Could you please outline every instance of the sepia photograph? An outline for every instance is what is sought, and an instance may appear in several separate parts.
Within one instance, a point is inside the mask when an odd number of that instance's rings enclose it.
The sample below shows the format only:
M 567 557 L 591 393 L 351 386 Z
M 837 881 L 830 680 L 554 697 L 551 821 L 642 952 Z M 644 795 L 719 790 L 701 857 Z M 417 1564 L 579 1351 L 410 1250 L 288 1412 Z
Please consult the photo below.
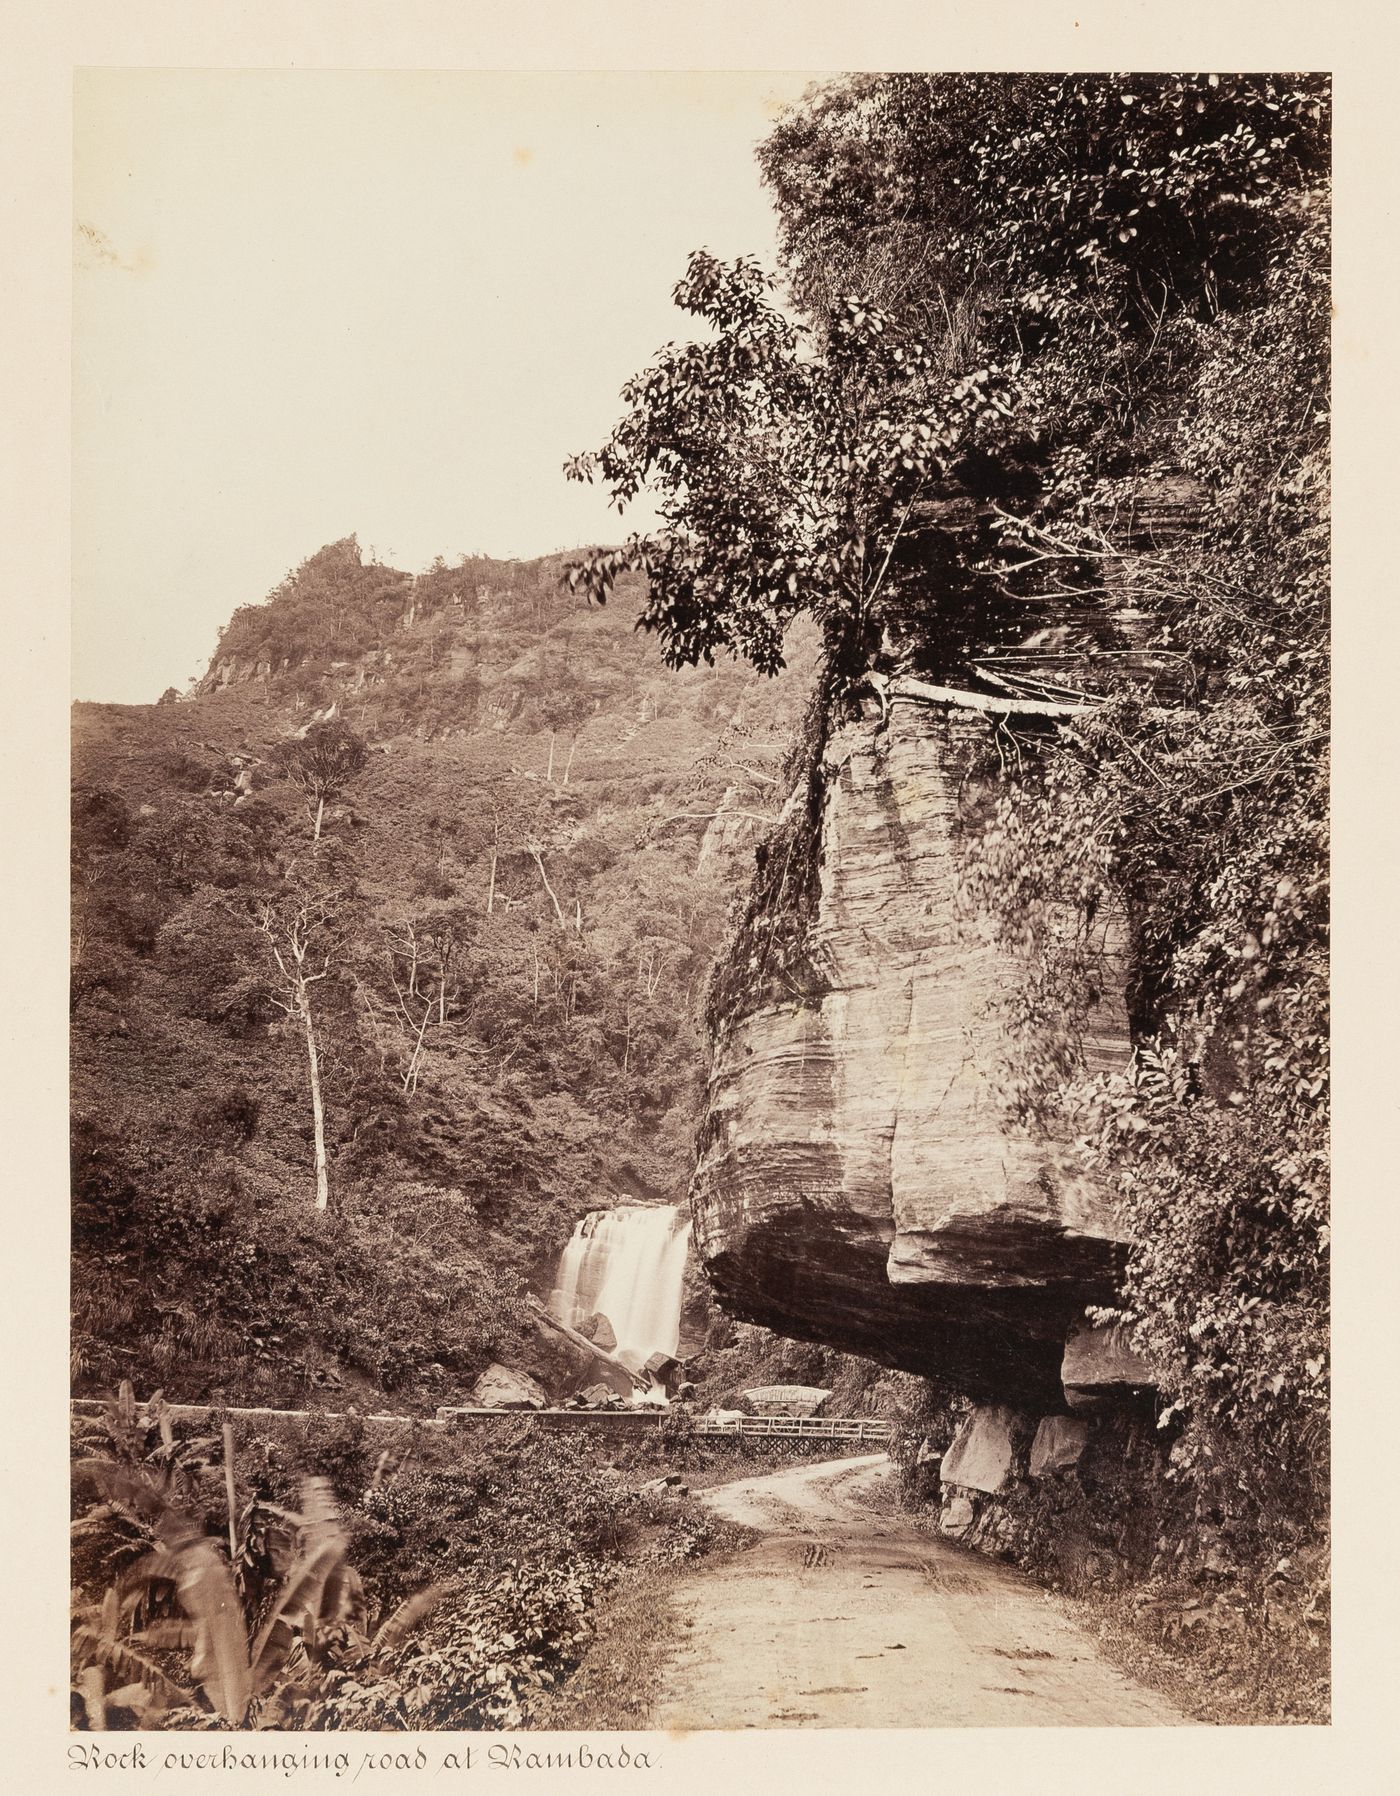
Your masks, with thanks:
M 1241 72 L 81 67 L 72 77 L 71 1752 L 99 1764 L 97 1734 L 286 1736 L 490 1734 L 589 1740 L 590 1765 L 652 1737 L 758 1730 L 1317 1729 L 1332 1719 L 1328 1133 L 1332 79 L 1323 71 Z

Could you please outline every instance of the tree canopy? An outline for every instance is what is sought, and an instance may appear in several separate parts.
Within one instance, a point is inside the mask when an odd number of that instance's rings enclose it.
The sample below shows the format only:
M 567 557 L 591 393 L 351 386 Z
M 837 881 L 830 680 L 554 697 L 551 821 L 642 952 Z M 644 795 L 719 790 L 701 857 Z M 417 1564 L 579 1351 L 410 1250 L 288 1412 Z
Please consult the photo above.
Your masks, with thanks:
M 1005 578 L 1044 559 L 1025 531 L 1122 508 L 1113 480 L 1186 461 L 1165 440 L 1212 322 L 1256 308 L 1281 280 L 1300 290 L 1319 263 L 1328 139 L 1325 77 L 1204 76 L 906 76 L 848 77 L 783 119 L 759 154 L 779 212 L 786 283 L 801 317 L 773 297 L 775 281 L 754 262 L 694 254 L 672 297 L 710 332 L 703 340 L 668 345 L 622 391 L 627 410 L 603 448 L 565 464 L 571 478 L 604 482 L 620 512 L 646 488 L 663 526 L 578 560 L 569 583 L 600 601 L 621 569 L 643 571 L 651 591 L 642 625 L 658 634 L 668 663 L 682 666 L 726 648 L 768 673 L 782 665 L 782 633 L 799 612 L 818 618 L 834 661 L 858 670 L 877 640 L 870 612 L 929 502 L 959 492 L 979 502 L 978 516 L 947 538 L 969 577 Z M 1021 598 L 1045 589 L 1024 579 L 1008 588 Z
M 316 719 L 300 733 L 275 747 L 269 758 L 272 765 L 303 792 L 314 823 L 314 836 L 319 842 L 325 803 L 340 794 L 348 782 L 363 770 L 369 753 L 365 740 L 340 718 Z

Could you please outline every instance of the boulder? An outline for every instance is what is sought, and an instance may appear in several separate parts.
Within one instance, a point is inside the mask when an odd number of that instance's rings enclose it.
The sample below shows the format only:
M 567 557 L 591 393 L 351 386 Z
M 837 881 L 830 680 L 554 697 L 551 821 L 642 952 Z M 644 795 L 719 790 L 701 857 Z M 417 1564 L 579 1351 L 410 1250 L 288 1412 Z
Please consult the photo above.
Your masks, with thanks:
M 1113 1406 L 1134 1390 L 1153 1388 L 1155 1380 L 1150 1364 L 1132 1349 L 1121 1324 L 1102 1327 L 1081 1323 L 1070 1332 L 1062 1356 L 1061 1377 L 1065 1400 L 1070 1410 L 1090 1412 Z
M 1061 1403 L 1059 1372 L 1064 1337 L 1089 1304 L 1111 1302 L 1125 1246 L 1104 1192 L 1089 1176 L 1069 1132 L 1035 1132 L 1008 1120 L 1007 1030 L 997 1008 L 1025 975 L 1013 950 L 989 944 L 961 904 L 965 813 L 982 795 L 971 765 L 988 750 L 990 720 L 966 710 L 899 702 L 835 730 L 825 744 L 817 796 L 793 855 L 811 868 L 811 906 L 798 916 L 791 894 L 759 906 L 738 949 L 717 977 L 714 1055 L 692 1192 L 695 1245 L 718 1299 L 735 1317 L 923 1375 L 942 1375 L 973 1396 L 1045 1408 Z M 1084 1026 L 1086 1064 L 1093 1071 L 1121 1069 L 1130 1053 L 1124 988 L 1127 933 L 1114 906 L 1104 906 L 1090 931 L 1102 996 Z
M 805 1417 L 817 1415 L 831 1394 L 830 1390 L 812 1386 L 792 1385 L 776 1385 L 747 1389 L 740 1394 L 751 1411 L 757 1415 Z
M 720 1314 L 712 1300 L 703 1270 L 693 1254 L 688 1253 L 682 1289 L 682 1304 L 679 1322 L 676 1355 L 683 1363 L 697 1359 L 711 1342 L 715 1320 Z
M 659 1383 L 665 1384 L 678 1369 L 678 1362 L 673 1356 L 658 1351 L 648 1357 L 642 1369 Z
M 605 1407 L 621 1401 L 609 1385 L 594 1383 L 579 1393 L 579 1401 L 587 1407 Z
M 527 1373 L 520 1369 L 493 1363 L 480 1375 L 470 1395 L 473 1406 L 489 1408 L 538 1410 L 548 1407 L 548 1397 L 542 1387 Z
M 609 1381 L 609 1372 L 602 1361 L 582 1341 L 568 1338 L 536 1317 L 528 1342 L 523 1352 L 537 1381 L 551 1392 L 573 1392 L 599 1381 Z
M 589 1368 L 590 1383 L 600 1384 L 610 1391 L 620 1404 L 629 1402 L 636 1393 L 637 1388 L 626 1368 L 622 1365 L 603 1362 L 594 1359 Z
M 940 1465 L 943 1456 L 940 1450 L 936 1449 L 929 1440 L 925 1439 L 920 1442 L 914 1462 L 917 1467 L 936 1466 Z
M 615 1351 L 617 1346 L 616 1334 L 608 1317 L 600 1312 L 595 1312 L 584 1321 L 578 1331 L 603 1350 L 609 1352 Z
M 939 1533 L 954 1539 L 962 1539 L 971 1529 L 976 1519 L 972 1501 L 964 1495 L 954 1494 L 945 1501 L 939 1515 L 937 1525 Z
M 991 1493 L 999 1492 L 1010 1481 L 1016 1461 L 1018 1444 L 1027 1430 L 1024 1418 L 1005 1404 L 979 1405 L 963 1421 L 942 1460 L 941 1483 Z
M 1063 1415 L 1052 1415 L 1041 1418 L 1029 1454 L 1029 1476 L 1035 1480 L 1075 1468 L 1080 1459 L 1089 1436 L 1089 1424 L 1081 1418 Z

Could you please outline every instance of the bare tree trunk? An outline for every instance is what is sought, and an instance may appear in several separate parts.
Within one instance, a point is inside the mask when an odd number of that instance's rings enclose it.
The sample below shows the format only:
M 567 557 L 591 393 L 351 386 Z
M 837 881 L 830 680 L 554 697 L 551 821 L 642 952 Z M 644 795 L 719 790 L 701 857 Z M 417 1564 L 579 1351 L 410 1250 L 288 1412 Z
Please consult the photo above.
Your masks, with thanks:
M 234 1445 L 232 1424 L 226 1421 L 222 1427 L 222 1433 L 230 1565 L 236 1567 L 238 1557 L 236 1488 L 234 1464 Z
M 548 880 L 539 849 L 532 846 L 529 850 L 541 874 L 542 881 L 553 906 L 558 921 L 561 928 L 567 928 L 565 919 L 557 897 Z
M 303 1020 L 307 1047 L 312 1104 L 316 1189 L 316 1210 L 325 1212 L 329 1205 L 329 1192 L 323 1106 L 318 1057 L 309 998 L 303 985 L 297 996 Z
M 599 1360 L 624 1372 L 635 1388 L 644 1390 L 648 1384 L 645 1376 L 627 1365 L 613 1354 L 599 1347 L 569 1325 L 554 1316 L 534 1297 L 527 1295 L 525 1302 L 544 1325 L 563 1336 Z
M 493 805 L 492 810 L 493 832 L 490 874 L 486 912 L 488 916 L 493 914 L 500 841 L 500 815 Z
M 319 842 L 321 835 L 325 801 L 324 794 L 318 798 L 315 816 L 313 840 Z
M 890 703 L 898 699 L 970 709 L 993 715 L 1022 715 L 1046 718 L 1068 718 L 1090 715 L 1104 700 L 1094 695 L 1086 695 L 1083 703 L 1051 703 L 1022 698 L 1002 697 L 946 687 L 914 678 L 902 677 L 892 680 L 875 671 L 864 675 L 864 683 L 877 693 L 886 712 Z
M 278 924 L 271 905 L 265 905 L 257 919 L 287 989 L 287 997 L 273 999 L 288 1016 L 300 1016 L 307 1050 L 312 1109 L 317 1212 L 326 1212 L 329 1207 L 329 1195 L 324 1114 L 318 1057 L 309 987 L 329 974 L 329 957 L 319 973 L 307 973 L 308 943 L 317 922 L 305 905 L 291 920 Z
M 552 782 L 555 741 L 555 733 L 551 728 L 549 736 L 549 751 L 546 777 L 548 781 Z
M 578 740 L 577 734 L 572 740 L 561 784 L 568 786 L 571 770 Z
M 416 1034 L 407 1068 L 403 1076 L 403 1087 L 406 1094 L 415 1093 L 419 1068 L 423 1055 L 423 1043 L 427 1025 L 433 1009 L 432 999 L 425 1003 L 424 1013 Z

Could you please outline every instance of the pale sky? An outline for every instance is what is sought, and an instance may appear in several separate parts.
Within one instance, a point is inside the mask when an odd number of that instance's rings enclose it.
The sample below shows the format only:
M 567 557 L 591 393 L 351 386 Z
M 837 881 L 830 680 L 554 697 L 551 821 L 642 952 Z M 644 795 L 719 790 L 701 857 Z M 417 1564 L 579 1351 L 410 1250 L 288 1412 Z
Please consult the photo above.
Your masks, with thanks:
M 75 85 L 74 490 L 73 672 L 75 697 L 141 703 L 203 668 L 220 624 L 326 542 L 354 532 L 383 559 L 412 570 L 465 551 L 527 556 L 619 536 L 646 515 L 619 520 L 600 493 L 563 480 L 564 456 L 600 445 L 620 412 L 619 387 L 662 344 L 691 328 L 668 297 L 691 249 L 774 258 L 774 222 L 752 155 L 781 102 L 798 98 L 811 76 L 778 74 L 404 73 L 108 69 L 81 72 Z

